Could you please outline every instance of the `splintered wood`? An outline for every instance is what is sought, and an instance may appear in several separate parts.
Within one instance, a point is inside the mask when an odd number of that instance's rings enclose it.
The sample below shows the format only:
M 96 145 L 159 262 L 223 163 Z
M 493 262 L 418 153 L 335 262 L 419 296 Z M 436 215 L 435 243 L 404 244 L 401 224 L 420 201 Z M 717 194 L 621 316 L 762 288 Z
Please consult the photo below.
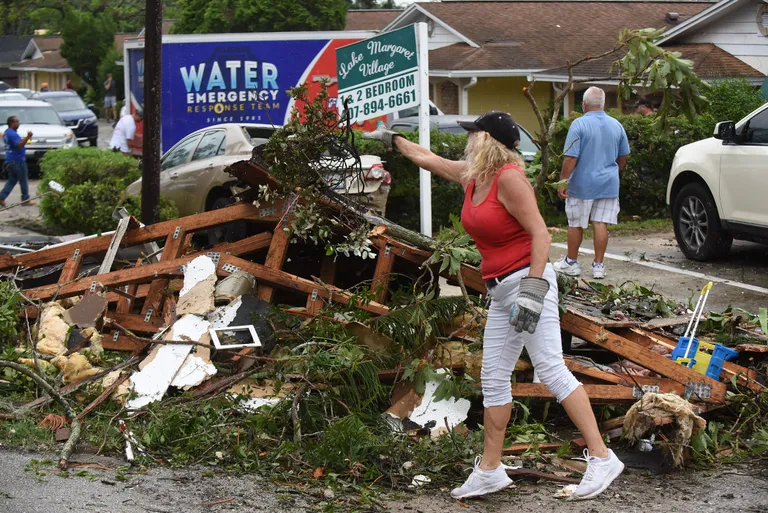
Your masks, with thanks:
M 8 274 L 58 266 L 62 269 L 23 291 L 27 298 L 45 302 L 83 296 L 99 296 L 106 304 L 106 312 L 94 298 L 73 313 L 84 312 L 79 323 L 102 330 L 104 349 L 138 352 L 151 349 L 139 372 L 130 377 L 136 395 L 128 407 L 139 408 L 161 397 L 168 386 L 195 387 L 217 371 L 210 361 L 209 316 L 214 310 L 216 280 L 237 273 L 248 273 L 256 283 L 255 296 L 263 302 L 295 306 L 287 312 L 304 317 L 321 316 L 329 303 L 347 304 L 367 311 L 374 316 L 388 315 L 394 269 L 406 266 L 417 270 L 432 255 L 430 240 L 383 219 L 363 213 L 359 214 L 374 226 L 369 236 L 378 251 L 375 266 L 364 264 L 351 270 L 309 244 L 290 244 L 290 234 L 285 230 L 297 199 L 255 203 L 259 185 L 280 186 L 271 175 L 250 160 L 231 165 L 230 173 L 250 188 L 238 194 L 241 201 L 225 208 L 142 227 L 133 217 L 123 217 L 114 234 L 85 238 L 17 256 L 0 255 L 0 272 Z M 601 349 L 604 360 L 629 362 L 644 372 L 620 372 L 579 359 L 566 359 L 568 368 L 579 376 L 590 399 L 596 403 L 632 403 L 647 391 L 671 392 L 709 406 L 723 404 L 727 385 L 681 365 L 653 349 L 674 347 L 675 342 L 654 331 L 654 325 L 630 321 L 600 320 L 570 308 L 562 315 L 561 328 Z M 519 367 L 512 390 L 515 397 L 554 398 L 545 385 L 533 383 L 529 365 Z M 235 230 L 221 229 L 231 223 L 247 223 L 248 235 L 201 250 L 192 239 L 213 229 L 231 235 Z M 734 381 L 755 391 L 764 390 L 753 371 L 726 361 L 720 380 Z M 478 268 L 463 263 L 459 271 L 469 292 L 485 295 L 485 283 Z M 371 302 L 348 292 L 341 284 L 350 285 L 350 274 L 359 282 L 370 283 Z M 170 327 L 164 339 L 178 341 L 180 336 L 191 344 L 157 345 L 148 338 Z M 327 199 L 325 206 L 341 210 L 350 208 Z M 130 249 L 135 255 L 128 261 L 117 254 Z M 245 349 L 233 358 L 235 362 L 249 355 L 250 349 Z M 32 318 L 40 314 L 32 306 L 24 313 Z M 231 326 L 214 320 L 213 327 Z M 454 330 L 454 339 L 465 332 Z

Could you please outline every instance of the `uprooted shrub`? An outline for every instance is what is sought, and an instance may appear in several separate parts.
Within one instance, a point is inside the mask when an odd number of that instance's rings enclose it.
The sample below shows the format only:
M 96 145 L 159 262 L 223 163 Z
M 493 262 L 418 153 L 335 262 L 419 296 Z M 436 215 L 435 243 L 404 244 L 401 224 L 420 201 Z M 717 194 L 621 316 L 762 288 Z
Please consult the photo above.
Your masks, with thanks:
M 111 216 L 116 207 L 125 207 L 132 215 L 138 215 L 140 211 L 140 198 L 126 198 L 125 193 L 126 187 L 142 176 L 135 159 L 115 152 L 109 152 L 92 148 L 78 148 L 49 152 L 40 162 L 42 177 L 38 192 L 43 193 L 51 191 L 49 181 L 54 181 L 64 186 L 65 192 L 58 194 L 50 194 L 41 199 L 40 210 L 44 224 L 63 233 L 80 233 L 91 234 L 114 229 L 116 221 Z M 162 220 L 178 217 L 178 209 L 169 199 L 161 198 L 160 214 Z

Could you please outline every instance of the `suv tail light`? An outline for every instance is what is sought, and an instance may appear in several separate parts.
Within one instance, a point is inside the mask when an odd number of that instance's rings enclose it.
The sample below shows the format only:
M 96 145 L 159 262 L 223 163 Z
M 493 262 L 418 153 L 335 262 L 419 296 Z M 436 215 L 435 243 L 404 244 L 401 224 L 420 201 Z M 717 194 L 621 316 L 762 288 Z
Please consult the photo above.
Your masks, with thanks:
M 380 180 L 384 177 L 386 172 L 382 164 L 375 164 L 365 173 L 365 181 L 376 181 Z

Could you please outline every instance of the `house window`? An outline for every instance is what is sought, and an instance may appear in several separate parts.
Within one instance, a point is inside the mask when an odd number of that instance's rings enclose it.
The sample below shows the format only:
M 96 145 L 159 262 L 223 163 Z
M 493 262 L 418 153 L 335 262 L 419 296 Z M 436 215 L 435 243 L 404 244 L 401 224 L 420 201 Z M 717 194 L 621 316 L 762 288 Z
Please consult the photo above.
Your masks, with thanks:
M 757 15 L 757 19 L 758 31 L 764 36 L 768 36 L 768 5 L 762 4 L 758 9 Z

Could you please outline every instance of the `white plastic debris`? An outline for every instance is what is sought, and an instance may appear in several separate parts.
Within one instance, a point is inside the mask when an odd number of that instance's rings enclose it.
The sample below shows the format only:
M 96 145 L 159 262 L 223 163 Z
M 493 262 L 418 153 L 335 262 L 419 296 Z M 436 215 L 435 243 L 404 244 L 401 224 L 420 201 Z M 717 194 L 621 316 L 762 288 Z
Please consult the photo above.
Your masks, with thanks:
M 216 267 L 212 260 L 207 256 L 203 255 L 196 258 L 188 264 L 184 273 L 184 280 L 183 287 L 179 294 L 179 297 L 183 296 L 188 292 L 196 285 L 216 273 Z
M 570 484 L 557 491 L 553 496 L 556 498 L 570 498 L 575 492 L 579 485 L 574 484 Z
M 127 409 L 138 409 L 152 402 L 160 400 L 174 380 L 183 366 L 186 370 L 181 374 L 180 383 L 185 384 L 197 379 L 200 373 L 208 369 L 192 358 L 187 369 L 187 359 L 193 347 L 192 345 L 177 344 L 159 345 L 140 365 L 140 371 L 133 374 L 130 380 L 136 396 L 125 404 Z M 211 323 L 200 317 L 192 315 L 187 315 L 176 321 L 165 339 L 175 341 L 186 340 L 197 342 L 207 333 Z M 211 372 L 215 373 L 215 366 Z
M 447 429 L 452 429 L 466 420 L 471 404 L 469 400 L 450 398 L 437 401 L 433 398 L 441 383 L 446 379 L 450 379 L 445 369 L 438 369 L 436 373 L 442 375 L 431 381 L 427 382 L 424 395 L 420 405 L 416 407 L 409 417 L 410 420 L 422 426 L 431 424 L 430 434 L 434 437 L 445 433 Z
M 425 485 L 431 483 L 431 479 L 427 476 L 423 475 L 417 475 L 413 477 L 411 485 L 415 487 L 420 487 Z

